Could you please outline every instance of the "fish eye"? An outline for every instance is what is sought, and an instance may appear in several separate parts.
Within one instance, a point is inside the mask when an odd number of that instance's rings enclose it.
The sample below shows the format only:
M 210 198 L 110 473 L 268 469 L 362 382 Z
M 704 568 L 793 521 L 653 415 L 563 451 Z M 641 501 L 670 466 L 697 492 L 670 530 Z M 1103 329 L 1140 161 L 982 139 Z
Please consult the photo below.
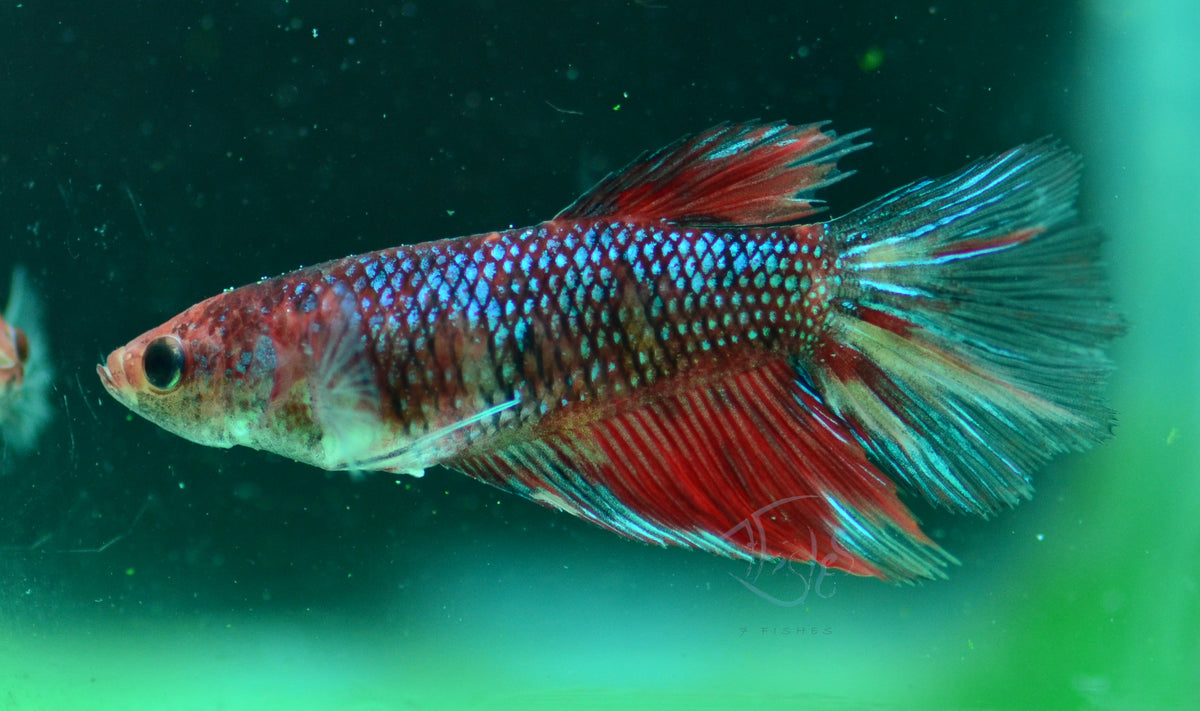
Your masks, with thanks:
M 15 343 L 16 351 L 18 362 L 23 363 L 27 362 L 29 355 L 29 343 L 26 334 L 20 329 L 14 327 Z
M 162 391 L 170 391 L 178 387 L 183 377 L 186 361 L 183 344 L 177 337 L 170 335 L 160 337 L 150 342 L 143 353 L 142 364 L 147 382 L 156 389 Z

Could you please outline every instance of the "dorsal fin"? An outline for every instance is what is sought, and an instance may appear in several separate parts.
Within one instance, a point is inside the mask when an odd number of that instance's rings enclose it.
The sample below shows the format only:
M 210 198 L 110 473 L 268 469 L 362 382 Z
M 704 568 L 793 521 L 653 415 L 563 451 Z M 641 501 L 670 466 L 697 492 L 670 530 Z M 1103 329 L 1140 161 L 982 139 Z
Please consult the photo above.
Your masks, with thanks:
M 790 223 L 818 211 L 820 201 L 811 198 L 813 192 L 853 173 L 837 171 L 837 159 L 869 144 L 852 144 L 865 130 L 839 137 L 832 131 L 824 131 L 821 124 L 793 126 L 780 122 L 766 124 L 752 123 L 721 125 L 681 139 L 656 151 L 643 155 L 620 171 L 610 174 L 557 215 L 555 219 L 582 219 L 606 217 L 664 219 L 678 224 L 759 225 Z
M 943 576 L 941 567 L 954 559 L 925 537 L 895 493 L 894 486 L 868 460 L 861 446 L 783 358 L 748 371 L 713 378 L 694 389 L 652 393 L 614 411 L 576 414 L 539 424 L 533 432 L 497 447 L 475 451 L 444 462 L 478 479 L 580 517 L 631 538 L 659 544 L 691 547 L 738 558 L 784 558 L 797 561 L 815 560 L 829 567 L 895 580 Z

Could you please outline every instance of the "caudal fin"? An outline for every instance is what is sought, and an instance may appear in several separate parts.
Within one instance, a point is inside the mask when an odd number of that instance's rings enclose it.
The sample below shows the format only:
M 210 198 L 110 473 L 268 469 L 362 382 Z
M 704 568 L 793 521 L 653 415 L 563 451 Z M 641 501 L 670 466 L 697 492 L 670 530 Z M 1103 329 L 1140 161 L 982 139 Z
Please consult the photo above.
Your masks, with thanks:
M 1051 140 L 1043 140 L 976 163 L 953 175 L 908 185 L 831 223 L 829 231 L 839 245 L 843 283 L 814 378 L 831 408 L 850 423 L 865 448 L 886 468 L 937 504 L 986 515 L 1031 495 L 1030 473 L 1056 453 L 1086 449 L 1108 435 L 1113 417 L 1102 396 L 1112 366 L 1104 349 L 1122 328 L 1113 311 L 1099 257 L 1102 236 L 1096 229 L 1074 226 L 1080 159 Z

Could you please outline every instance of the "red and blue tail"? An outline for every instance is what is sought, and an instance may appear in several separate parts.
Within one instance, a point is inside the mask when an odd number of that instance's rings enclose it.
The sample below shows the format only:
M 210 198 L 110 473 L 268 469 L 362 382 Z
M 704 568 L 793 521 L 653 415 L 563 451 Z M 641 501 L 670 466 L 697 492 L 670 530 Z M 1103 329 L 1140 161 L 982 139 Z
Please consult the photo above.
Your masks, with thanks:
M 1105 436 L 1113 419 L 1101 396 L 1111 366 L 1103 350 L 1121 328 L 1106 295 L 1098 231 L 1073 226 L 1079 160 L 1051 141 L 1016 148 L 945 178 L 914 183 L 824 226 L 826 239 L 838 249 L 827 280 L 838 292 L 811 352 L 751 351 L 679 372 L 621 396 L 576 403 L 446 461 L 472 476 L 642 541 L 696 548 L 732 557 L 813 560 L 830 567 L 892 580 L 940 577 L 952 557 L 921 532 L 893 482 L 949 508 L 986 515 L 1030 495 L 1032 470 L 1056 453 L 1086 448 Z M 604 180 L 559 215 L 558 220 L 633 219 L 688 225 L 756 226 L 795 222 L 819 208 L 811 192 L 841 177 L 834 162 L 858 146 L 818 127 L 752 123 L 717 127 L 652 153 Z M 682 301 L 679 324 L 708 317 L 687 311 L 690 298 Z
M 1048 139 L 979 162 L 941 180 L 924 180 L 898 190 L 831 223 L 828 231 L 840 246 L 842 289 L 813 378 L 827 405 L 850 425 L 863 446 L 891 475 L 951 509 L 986 515 L 1031 495 L 1030 473 L 1056 453 L 1086 449 L 1107 435 L 1113 420 L 1102 395 L 1111 366 L 1103 348 L 1120 330 L 1120 320 L 1112 311 L 1099 258 L 1100 232 L 1073 225 L 1080 160 Z

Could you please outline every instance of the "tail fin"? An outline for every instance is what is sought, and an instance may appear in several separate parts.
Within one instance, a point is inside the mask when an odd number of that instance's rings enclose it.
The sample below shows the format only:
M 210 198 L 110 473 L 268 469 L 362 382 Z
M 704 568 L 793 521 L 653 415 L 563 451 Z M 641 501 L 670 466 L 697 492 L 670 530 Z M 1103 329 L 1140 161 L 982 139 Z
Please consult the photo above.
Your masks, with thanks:
M 986 515 L 1031 495 L 1030 473 L 1056 453 L 1086 449 L 1108 435 L 1113 415 L 1104 405 L 1103 390 L 1112 366 L 1103 349 L 1122 329 L 1112 310 L 1099 254 L 1102 238 L 1098 230 L 1073 226 L 1080 159 L 1049 139 L 977 163 L 941 180 L 923 180 L 898 190 L 831 223 L 828 230 L 840 247 L 842 286 L 814 376 L 829 405 L 851 424 L 864 447 L 883 465 L 937 504 Z

